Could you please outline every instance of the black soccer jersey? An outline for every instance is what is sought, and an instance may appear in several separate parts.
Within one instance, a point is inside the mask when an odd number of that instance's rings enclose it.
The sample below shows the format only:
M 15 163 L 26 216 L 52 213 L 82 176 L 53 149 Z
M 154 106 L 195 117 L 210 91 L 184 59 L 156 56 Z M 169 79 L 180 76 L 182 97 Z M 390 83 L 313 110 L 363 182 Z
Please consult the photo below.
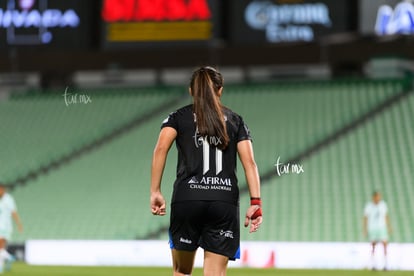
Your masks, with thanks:
M 250 133 L 241 116 L 228 109 L 224 110 L 225 119 L 228 133 L 230 140 L 226 150 L 221 150 L 215 146 L 221 143 L 220 138 L 216 137 L 201 137 L 197 131 L 192 105 L 188 105 L 172 113 L 163 122 L 162 127 L 172 127 L 177 131 L 176 144 L 178 151 L 177 174 L 172 197 L 172 203 L 191 200 L 214 200 L 223 201 L 238 205 L 239 192 L 236 173 L 237 155 L 237 144 L 239 141 L 251 139 Z

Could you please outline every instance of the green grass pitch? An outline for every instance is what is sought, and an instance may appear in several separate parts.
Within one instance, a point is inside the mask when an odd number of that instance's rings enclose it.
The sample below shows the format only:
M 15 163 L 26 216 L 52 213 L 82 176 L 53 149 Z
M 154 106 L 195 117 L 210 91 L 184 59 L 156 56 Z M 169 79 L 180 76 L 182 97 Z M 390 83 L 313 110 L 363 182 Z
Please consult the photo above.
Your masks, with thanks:
M 131 276 L 165 276 L 172 275 L 171 268 L 139 267 L 75 267 L 53 266 L 32 266 L 22 263 L 15 263 L 12 268 L 12 270 L 2 275 L 47 276 Z M 389 271 L 385 272 L 381 271 L 376 272 L 365 270 L 302 270 L 268 269 L 232 268 L 228 270 L 227 276 L 246 276 L 257 275 L 268 276 L 272 275 L 281 276 L 362 276 L 404 276 L 413 275 L 412 271 L 408 272 L 398 271 Z M 202 276 L 202 270 L 198 268 L 193 272 L 193 276 Z

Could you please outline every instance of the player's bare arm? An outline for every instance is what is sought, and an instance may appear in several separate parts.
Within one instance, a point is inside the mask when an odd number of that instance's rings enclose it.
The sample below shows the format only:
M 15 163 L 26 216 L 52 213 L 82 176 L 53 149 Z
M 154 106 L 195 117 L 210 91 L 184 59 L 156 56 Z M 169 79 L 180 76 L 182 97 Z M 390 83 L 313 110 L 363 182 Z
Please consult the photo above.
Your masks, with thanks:
M 154 150 L 152 163 L 151 176 L 150 200 L 151 212 L 155 215 L 166 215 L 166 205 L 165 200 L 161 192 L 161 185 L 162 175 L 164 170 L 167 157 L 170 148 L 177 135 L 176 129 L 170 127 L 166 127 L 161 130 L 156 146 Z
M 388 213 L 385 218 L 386 219 L 386 223 L 388 232 L 388 234 L 392 234 L 393 229 L 392 228 L 390 220 Z
M 368 226 L 368 220 L 367 216 L 364 216 L 363 221 L 363 231 L 364 237 L 367 237 L 368 235 L 367 224 Z
M 252 144 L 250 140 L 243 140 L 238 143 L 237 147 L 239 156 L 245 172 L 246 179 L 249 189 L 250 196 L 252 199 L 252 204 L 248 209 L 246 213 L 245 221 L 244 226 L 246 227 L 250 225 L 250 232 L 254 232 L 258 230 L 263 220 L 261 211 L 260 190 L 260 179 L 256 163 L 254 157 L 253 149 Z
M 23 227 L 20 217 L 16 211 L 13 211 L 12 214 L 12 216 L 17 226 L 18 231 L 21 233 L 23 232 Z

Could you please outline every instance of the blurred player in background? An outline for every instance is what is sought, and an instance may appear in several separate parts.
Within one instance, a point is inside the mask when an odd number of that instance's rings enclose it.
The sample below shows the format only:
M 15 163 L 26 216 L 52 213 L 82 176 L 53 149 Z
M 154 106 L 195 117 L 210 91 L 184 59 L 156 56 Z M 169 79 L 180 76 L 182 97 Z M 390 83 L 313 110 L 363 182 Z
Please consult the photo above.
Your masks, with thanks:
M 23 227 L 19 216 L 17 212 L 17 209 L 14 198 L 8 193 L 6 191 L 6 186 L 0 182 L 0 268 L 1 271 L 5 265 L 6 270 L 9 270 L 12 262 L 14 261 L 14 257 L 6 251 L 7 243 L 10 239 L 12 234 L 13 228 L 12 217 L 15 222 L 17 226 L 19 232 L 23 232 Z
M 364 211 L 363 229 L 365 237 L 368 237 L 372 247 L 371 256 L 371 262 L 370 267 L 374 270 L 376 269 L 375 258 L 375 251 L 377 243 L 382 243 L 384 251 L 384 264 L 383 269 L 387 271 L 387 249 L 389 234 L 392 231 L 389 218 L 387 205 L 381 198 L 381 194 L 376 190 L 372 195 L 372 200 L 366 204 Z
M 250 232 L 257 231 L 262 221 L 260 193 L 260 179 L 254 158 L 250 134 L 241 117 L 221 104 L 220 99 L 223 89 L 223 77 L 217 70 L 211 67 L 201 67 L 193 73 L 189 91 L 193 98 L 193 104 L 184 107 L 172 113 L 165 119 L 154 151 L 151 181 L 151 210 L 154 215 L 166 215 L 165 200 L 161 193 L 161 180 L 168 152 L 174 140 L 178 150 L 177 176 L 172 197 L 169 233 L 173 260 L 174 276 L 191 274 L 197 248 L 201 246 L 204 250 L 204 276 L 222 276 L 226 274 L 228 260 L 235 260 L 240 256 L 239 195 L 236 173 L 236 163 L 238 154 L 245 172 L 251 199 L 245 218 L 245 227 L 250 226 Z

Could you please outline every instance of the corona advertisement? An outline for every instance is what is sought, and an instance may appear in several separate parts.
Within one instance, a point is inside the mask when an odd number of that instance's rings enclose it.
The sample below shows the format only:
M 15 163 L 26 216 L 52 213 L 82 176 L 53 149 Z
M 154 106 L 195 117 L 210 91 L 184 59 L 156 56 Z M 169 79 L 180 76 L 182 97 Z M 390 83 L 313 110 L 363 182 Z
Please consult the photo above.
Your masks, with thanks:
M 332 1 L 327 0 L 313 1 L 300 1 L 296 0 L 288 1 L 276 0 L 272 1 L 268 0 L 233 0 L 231 21 L 232 23 L 231 32 L 233 41 L 239 43 L 263 43 L 267 44 L 301 42 L 313 42 L 325 35 L 348 31 L 348 24 L 347 17 L 348 7 L 346 1 L 342 0 Z

